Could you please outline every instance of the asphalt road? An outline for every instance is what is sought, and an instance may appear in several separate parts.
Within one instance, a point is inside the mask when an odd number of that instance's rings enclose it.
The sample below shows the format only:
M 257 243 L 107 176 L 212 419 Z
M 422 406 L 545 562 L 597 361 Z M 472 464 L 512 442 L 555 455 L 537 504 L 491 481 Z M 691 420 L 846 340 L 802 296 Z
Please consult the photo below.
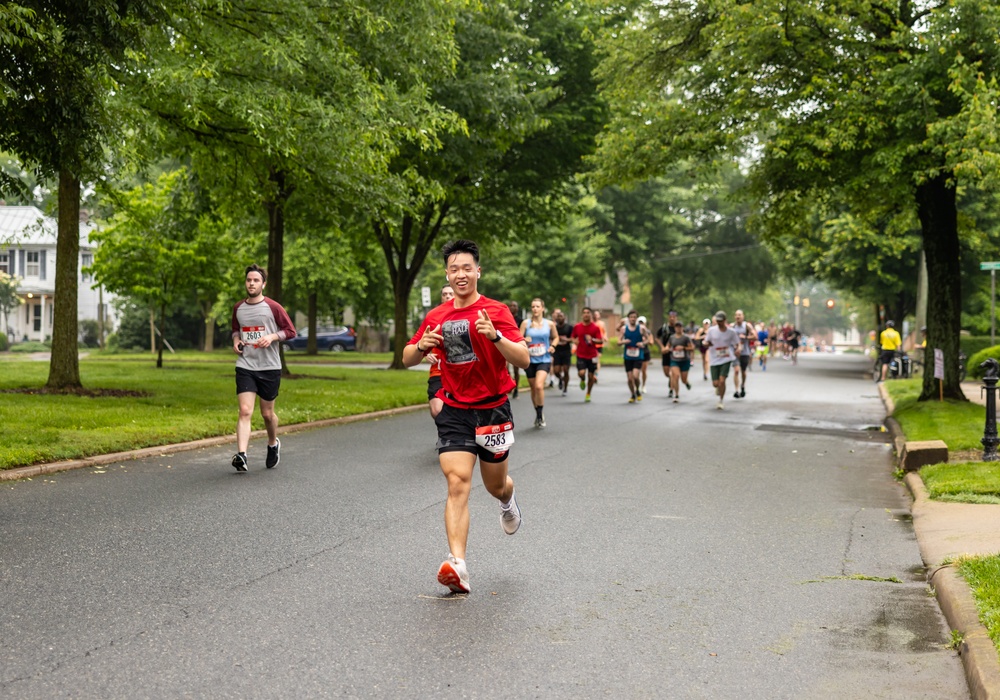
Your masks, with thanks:
M 232 448 L 213 448 L 8 484 L 0 492 L 0 698 L 314 697 L 637 698 L 962 698 L 969 694 L 945 624 L 926 584 L 902 486 L 893 479 L 889 447 L 876 430 L 884 412 L 860 357 L 807 356 L 795 367 L 781 360 L 751 373 L 747 396 L 717 411 L 707 383 L 695 372 L 692 392 L 675 405 L 666 398 L 666 381 L 654 363 L 646 401 L 629 406 L 622 370 L 606 367 L 589 405 L 578 388 L 547 400 L 548 429 L 536 431 L 527 393 L 514 402 L 518 428 L 511 467 L 525 521 L 515 537 L 503 535 L 497 505 L 478 484 L 471 495 L 472 525 L 468 558 L 473 594 L 449 597 L 434 576 L 447 551 L 442 520 L 445 487 L 436 462 L 432 420 L 422 413 L 286 435 L 278 469 L 263 470 L 263 440 L 251 445 L 251 472 L 239 476 L 228 464 Z

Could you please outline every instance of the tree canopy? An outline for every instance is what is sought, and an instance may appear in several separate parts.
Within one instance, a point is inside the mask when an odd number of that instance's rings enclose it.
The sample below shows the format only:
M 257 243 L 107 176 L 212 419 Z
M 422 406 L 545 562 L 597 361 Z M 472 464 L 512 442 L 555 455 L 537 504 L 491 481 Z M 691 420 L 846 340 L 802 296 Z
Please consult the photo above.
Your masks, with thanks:
M 601 145 L 601 166 L 606 181 L 629 180 L 656 174 L 685 157 L 698 169 L 711 168 L 720 155 L 738 154 L 750 164 L 750 189 L 757 207 L 755 226 L 766 237 L 803 233 L 815 213 L 846 212 L 884 222 L 887 235 L 905 234 L 916 220 L 929 264 L 928 342 L 946 352 L 945 395 L 961 398 L 957 370 L 961 293 L 956 183 L 965 178 L 995 180 L 998 140 L 993 112 L 999 95 L 994 77 L 1000 69 L 1000 44 L 996 40 L 1000 8 L 987 0 L 956 0 L 938 5 L 901 0 L 847 0 L 833 5 L 815 0 L 762 0 L 751 4 L 734 0 L 669 0 L 640 5 L 624 29 L 606 34 L 600 75 L 616 116 Z M 923 398 L 931 396 L 933 377 L 926 376 Z

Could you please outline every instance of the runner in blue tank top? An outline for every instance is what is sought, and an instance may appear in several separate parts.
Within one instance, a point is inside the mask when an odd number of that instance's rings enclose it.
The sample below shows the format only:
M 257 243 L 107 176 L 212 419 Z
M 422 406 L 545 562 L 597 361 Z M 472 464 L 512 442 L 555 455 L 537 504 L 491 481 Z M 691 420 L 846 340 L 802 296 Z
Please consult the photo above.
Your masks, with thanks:
M 558 334 L 555 324 L 544 317 L 544 302 L 536 297 L 531 303 L 531 318 L 523 321 L 520 329 L 528 344 L 530 363 L 525 373 L 530 385 L 532 402 L 536 412 L 534 427 L 539 428 L 546 427 L 543 411 L 544 407 L 544 393 L 549 373 L 551 369 L 552 355 L 558 342 Z
M 627 322 L 622 328 L 619 334 L 619 342 L 623 348 L 625 369 L 630 395 L 629 403 L 634 403 L 642 400 L 641 385 L 641 372 L 643 361 L 643 353 L 646 343 L 645 333 L 637 321 L 637 312 L 633 310 L 628 313 Z

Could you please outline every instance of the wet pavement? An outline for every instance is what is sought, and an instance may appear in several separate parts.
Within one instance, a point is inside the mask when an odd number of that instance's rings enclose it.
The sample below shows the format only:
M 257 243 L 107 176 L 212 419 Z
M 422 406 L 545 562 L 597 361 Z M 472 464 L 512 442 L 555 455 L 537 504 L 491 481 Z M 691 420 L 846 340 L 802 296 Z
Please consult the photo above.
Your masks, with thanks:
M 574 385 L 566 398 L 548 393 L 545 431 L 519 427 L 511 464 L 525 523 L 513 538 L 502 534 L 496 504 L 479 484 L 473 489 L 469 565 L 473 594 L 448 597 L 433 577 L 446 552 L 442 521 L 444 486 L 433 450 L 433 424 L 424 412 L 286 435 L 279 469 L 263 470 L 261 440 L 251 444 L 251 472 L 239 476 L 227 465 L 232 448 L 221 446 L 5 484 L 0 491 L 0 594 L 5 602 L 0 628 L 0 695 L 22 698 L 203 696 L 410 697 L 416 696 L 578 698 L 968 698 L 967 687 L 944 620 L 928 589 L 904 487 L 892 477 L 891 447 L 876 430 L 885 413 L 863 357 L 806 355 L 795 368 L 781 360 L 751 373 L 745 400 L 728 397 L 722 412 L 699 375 L 677 405 L 666 398 L 666 381 L 653 365 L 646 400 L 630 406 L 622 370 L 606 367 L 589 405 Z M 514 404 L 517 426 L 530 426 L 533 416 L 527 391 Z

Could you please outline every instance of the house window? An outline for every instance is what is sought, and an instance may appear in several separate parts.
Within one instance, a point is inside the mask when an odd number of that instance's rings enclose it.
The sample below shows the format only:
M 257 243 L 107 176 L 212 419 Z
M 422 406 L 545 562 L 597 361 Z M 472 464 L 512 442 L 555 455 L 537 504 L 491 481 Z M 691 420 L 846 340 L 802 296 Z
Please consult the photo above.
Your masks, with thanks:
M 90 272 L 85 269 L 89 267 L 93 264 L 93 253 L 81 253 L 82 282 L 92 282 L 92 276 Z
M 6 273 L 10 274 L 9 263 L 9 253 L 0 253 L 0 272 Z
M 39 263 L 40 253 L 37 251 L 27 251 L 26 256 L 26 268 L 25 272 L 26 276 L 40 277 L 40 261 Z

